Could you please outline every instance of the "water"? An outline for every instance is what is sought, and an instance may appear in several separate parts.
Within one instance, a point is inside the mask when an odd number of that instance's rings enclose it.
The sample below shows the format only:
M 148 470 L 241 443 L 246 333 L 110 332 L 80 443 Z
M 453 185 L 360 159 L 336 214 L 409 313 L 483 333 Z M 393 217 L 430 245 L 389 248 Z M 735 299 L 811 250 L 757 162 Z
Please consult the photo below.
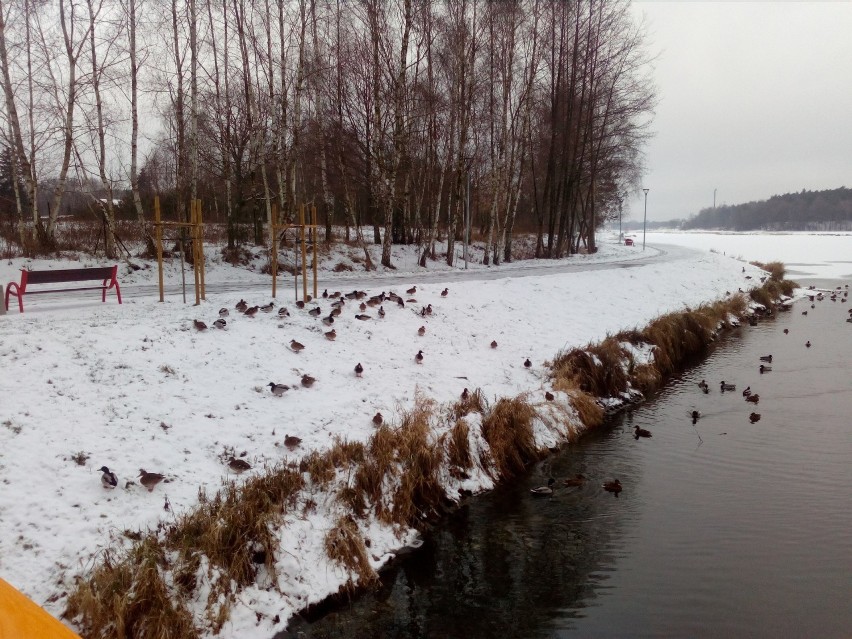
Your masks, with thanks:
M 659 396 L 540 465 L 525 480 L 473 499 L 426 537 L 423 547 L 385 572 L 383 587 L 312 623 L 297 620 L 282 637 L 578 637 L 651 636 L 848 637 L 852 622 L 852 380 L 852 324 L 845 322 L 850 304 L 824 300 L 813 308 L 801 301 L 793 311 L 740 330 L 713 349 L 708 359 L 671 382 Z M 583 488 L 559 488 L 552 499 L 531 497 L 527 491 L 552 476 L 562 479 L 580 472 L 590 478 Z M 601 482 L 618 477 L 625 488 L 618 499 L 602 490 Z M 759 355 L 773 354 L 772 373 L 759 374 Z M 636 440 L 631 435 L 634 424 L 652 430 L 653 438 Z M 740 390 L 748 386 L 761 397 L 757 406 L 745 402 Z M 719 393 L 721 379 L 737 385 L 736 392 Z M 712 391 L 705 396 L 696 387 L 699 380 L 707 379 Z M 687 415 L 695 408 L 703 415 L 694 427 Z M 759 423 L 748 422 L 752 410 L 762 414 Z

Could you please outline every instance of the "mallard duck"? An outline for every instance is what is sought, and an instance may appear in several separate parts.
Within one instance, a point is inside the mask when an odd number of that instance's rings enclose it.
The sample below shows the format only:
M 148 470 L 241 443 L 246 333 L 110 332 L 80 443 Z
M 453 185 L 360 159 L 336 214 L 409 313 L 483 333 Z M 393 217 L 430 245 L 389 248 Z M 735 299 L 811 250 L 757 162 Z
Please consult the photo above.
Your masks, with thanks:
M 342 313 L 342 311 L 340 307 L 336 307 L 331 310 L 330 313 L 329 317 L 339 317 Z
M 416 286 L 417 285 L 413 286 L 409 289 L 405 290 L 408 295 L 412 295 L 416 294 Z
M 378 312 L 378 314 L 380 318 L 384 318 L 386 316 L 386 312 L 384 311 L 383 306 L 380 306 Z
M 331 303 L 331 307 L 335 309 L 340 309 L 344 307 L 346 302 L 342 299 L 340 299 L 336 301 Z
M 421 326 L 418 330 L 418 335 L 420 336 L 424 336 L 426 332 L 425 326 Z
M 554 401 L 555 397 L 554 394 L 548 391 L 546 391 L 545 394 L 545 399 L 548 401 Z
M 294 339 L 292 339 L 290 343 L 290 347 L 292 351 L 298 353 L 304 350 L 305 346 L 299 342 Z
M 321 314 L 322 310 L 318 305 L 317 307 L 315 307 L 309 311 L 309 315 L 314 316 L 312 317 L 317 317 Z
M 446 288 L 441 292 L 441 296 L 444 297 L 448 296 L 448 288 Z
M 305 303 L 303 300 L 299 300 L 295 302 L 296 307 L 300 309 L 304 309 L 305 305 Z
M 202 321 L 195 319 L 193 322 L 194 328 L 199 332 L 207 330 L 207 325 Z
M 622 490 L 622 485 L 618 479 L 614 479 L 614 480 L 606 482 L 601 486 L 608 492 L 614 493 L 617 497 Z
M 530 368 L 532 367 L 532 363 L 528 357 L 526 360 L 525 358 L 524 364 L 523 364 L 525 368 Z
M 302 386 L 308 388 L 312 387 L 317 380 L 308 374 L 303 374 L 301 381 Z
M 251 469 L 251 465 L 243 459 L 239 459 L 231 456 L 228 462 L 228 465 L 231 470 L 235 472 L 240 473 Z
M 492 340 L 491 344 L 490 342 L 490 346 L 492 349 L 496 349 L 498 346 L 498 344 L 496 340 Z
M 427 315 L 431 315 L 433 312 L 432 305 L 430 304 L 428 304 L 426 308 L 426 311 Z
M 755 393 L 746 397 L 745 399 L 747 402 L 756 404 L 759 403 L 760 398 L 759 394 Z
M 811 342 L 808 340 L 805 345 L 808 348 L 812 347 L 811 346 Z
M 747 388 L 742 391 L 742 393 L 743 397 L 747 397 L 751 395 L 750 385 Z
M 564 485 L 572 487 L 578 487 L 584 485 L 587 479 L 583 474 L 578 473 L 574 477 L 563 480 Z
M 340 298 L 341 294 L 341 292 L 339 291 L 337 291 L 332 294 L 329 295 L 329 299 L 336 299 Z
M 802 311 L 802 315 L 808 315 L 808 311 L 806 310 L 804 311 Z
M 325 288 L 322 294 L 322 297 L 325 299 L 329 297 L 328 290 L 326 289 Z
M 417 354 L 415 356 L 415 360 L 417 364 L 422 364 L 424 359 L 423 353 L 420 349 Z
M 219 317 L 228 317 L 229 315 L 229 310 L 224 307 L 219 309 Z
M 382 413 L 378 412 L 373 416 L 372 421 L 372 423 L 376 426 L 381 426 L 383 422 L 383 418 Z
M 361 302 L 359 306 L 359 310 L 364 313 L 367 309 L 367 304 L 363 302 Z
M 467 401 L 469 398 L 470 394 L 468 388 L 464 388 L 460 396 L 462 401 Z
M 291 450 L 297 447 L 301 444 L 302 440 L 301 438 L 294 436 L 286 435 L 284 439 L 284 443 L 287 448 Z
M 249 317 L 253 317 L 257 314 L 259 310 L 259 306 L 254 306 L 247 308 L 245 312 L 244 313 L 245 316 Z
M 709 392 L 709 385 L 705 382 L 707 381 L 703 379 L 698 383 L 698 387 L 706 394 L 710 393 Z
M 333 329 L 332 330 L 324 333 L 325 338 L 330 341 L 334 341 L 336 338 L 336 331 L 337 330 Z
M 644 437 L 648 438 L 652 437 L 652 433 L 649 430 L 640 428 L 637 424 L 634 429 L 634 437 L 637 439 Z
M 420 316 L 423 317 L 427 316 L 426 315 L 426 308 L 424 307 L 422 307 L 420 312 Z
M 722 392 L 728 391 L 732 391 L 736 390 L 736 386 L 733 384 L 728 384 L 724 381 L 723 380 L 720 384 L 720 388 Z
M 789 329 L 785 328 L 784 330 L 783 328 L 783 332 L 786 336 L 786 334 L 789 334 Z
M 761 419 L 761 415 L 755 412 L 752 412 L 749 417 L 751 424 L 755 423 Z
M 110 489 L 114 489 L 118 483 L 116 475 L 112 472 L 106 466 L 102 466 L 99 470 L 102 474 L 101 478 L 101 482 L 104 488 Z
M 760 355 L 759 360 L 764 362 L 771 363 L 773 359 L 773 357 L 770 353 L 769 355 L 761 356 Z
M 272 311 L 274 308 L 274 302 L 271 302 L 265 305 L 261 306 L 260 305 L 260 310 L 267 313 Z
M 364 369 L 361 363 L 357 363 L 354 369 L 355 375 L 358 377 L 362 377 L 362 376 Z
M 242 299 L 236 304 L 235 309 L 237 310 L 244 313 L 248 308 L 248 303 L 244 300 Z
M 364 314 L 357 314 L 356 313 L 355 318 L 362 321 L 366 321 L 371 319 L 371 316 Z
M 225 319 L 221 318 L 219 318 L 213 322 L 213 326 L 218 329 L 222 330 L 226 329 L 227 323 Z
M 305 302 L 311 302 L 313 299 L 312 295 L 307 295 L 305 299 Z
M 279 397 L 283 395 L 285 391 L 289 390 L 290 386 L 283 384 L 279 384 L 271 382 L 266 386 L 269 386 L 271 390 L 272 394 Z
M 530 489 L 530 493 L 534 496 L 551 496 L 553 493 L 552 485 L 553 486 L 556 480 L 552 477 L 550 477 L 546 486 L 541 486 Z
M 761 364 L 759 368 L 759 372 L 762 374 L 764 373 L 771 372 L 773 367 L 762 364 Z
M 153 491 L 154 487 L 165 479 L 162 474 L 154 473 L 149 473 L 143 469 L 140 469 L 139 479 L 141 484 L 150 492 Z
M 334 324 L 334 317 L 331 315 L 327 316 L 322 321 L 326 326 L 330 326 Z
M 690 412 L 690 416 L 694 424 L 701 416 L 700 412 L 697 410 L 693 410 Z
M 405 304 L 403 300 L 400 298 L 399 297 L 396 301 L 398 306 L 401 308 L 405 308 Z
M 281 307 L 278 312 L 278 316 L 281 317 L 288 317 L 291 315 L 286 307 Z

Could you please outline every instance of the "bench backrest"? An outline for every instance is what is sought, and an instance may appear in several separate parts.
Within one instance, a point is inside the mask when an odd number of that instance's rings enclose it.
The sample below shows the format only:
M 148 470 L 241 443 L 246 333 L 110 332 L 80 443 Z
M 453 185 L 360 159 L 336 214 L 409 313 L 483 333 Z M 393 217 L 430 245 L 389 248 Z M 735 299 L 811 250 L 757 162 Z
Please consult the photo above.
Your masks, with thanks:
M 26 271 L 26 280 L 27 284 L 36 284 L 70 282 L 93 280 L 109 280 L 113 278 L 115 271 L 115 266 L 111 267 L 102 267 L 48 270 L 44 271 Z

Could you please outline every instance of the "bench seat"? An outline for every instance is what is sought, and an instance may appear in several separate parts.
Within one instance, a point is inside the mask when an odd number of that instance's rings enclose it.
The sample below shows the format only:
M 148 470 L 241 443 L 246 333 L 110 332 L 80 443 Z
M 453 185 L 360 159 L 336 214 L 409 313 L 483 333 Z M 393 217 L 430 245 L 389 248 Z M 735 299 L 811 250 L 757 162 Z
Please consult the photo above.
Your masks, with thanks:
M 8 311 L 10 295 L 18 299 L 19 311 L 23 313 L 23 295 L 29 295 L 47 293 L 61 293 L 70 291 L 91 290 L 102 290 L 102 302 L 105 302 L 107 291 L 114 288 L 116 292 L 118 303 L 122 304 L 120 289 L 117 279 L 117 265 L 107 267 L 101 267 L 47 270 L 39 271 L 21 269 L 21 282 L 9 282 L 6 288 L 4 304 Z M 51 288 L 31 290 L 29 286 L 47 284 L 59 284 L 77 282 L 91 282 L 100 281 L 99 285 Z

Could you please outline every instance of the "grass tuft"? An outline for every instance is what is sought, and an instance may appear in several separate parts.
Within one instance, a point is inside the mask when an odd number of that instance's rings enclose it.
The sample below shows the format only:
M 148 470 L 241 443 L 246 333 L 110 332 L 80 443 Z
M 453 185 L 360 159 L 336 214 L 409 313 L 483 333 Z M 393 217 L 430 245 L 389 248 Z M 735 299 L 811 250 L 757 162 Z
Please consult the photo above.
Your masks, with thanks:
M 365 585 L 375 584 L 378 580 L 378 575 L 370 565 L 364 540 L 354 519 L 348 515 L 340 518 L 325 537 L 325 545 L 326 553 L 331 560 L 342 566 L 350 572 L 349 584 L 350 588 L 356 584 Z M 357 582 L 351 578 L 353 574 L 357 576 Z
M 482 433 L 490 448 L 491 461 L 499 477 L 510 478 L 522 472 L 526 466 L 542 457 L 542 452 L 536 447 L 532 426 L 535 411 L 524 397 L 520 396 L 512 399 L 501 398 L 482 420 Z

